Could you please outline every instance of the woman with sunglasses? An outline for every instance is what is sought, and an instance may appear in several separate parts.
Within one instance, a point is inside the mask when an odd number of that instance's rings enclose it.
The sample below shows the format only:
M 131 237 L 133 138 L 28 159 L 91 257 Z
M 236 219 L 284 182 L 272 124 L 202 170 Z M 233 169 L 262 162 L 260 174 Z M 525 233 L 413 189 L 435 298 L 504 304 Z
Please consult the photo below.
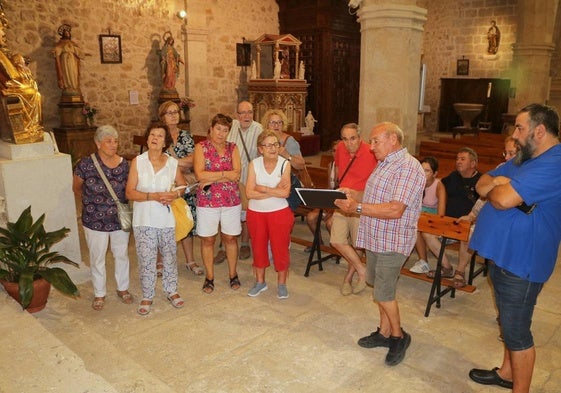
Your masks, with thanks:
M 261 156 L 251 161 L 249 165 L 246 189 L 248 200 L 247 222 L 253 251 L 253 265 L 256 278 L 255 285 L 248 291 L 248 296 L 255 297 L 268 288 L 265 278 L 265 269 L 270 265 L 269 254 L 269 243 L 277 273 L 278 289 L 277 298 L 284 299 L 289 297 L 286 283 L 290 261 L 290 255 L 289 251 L 291 230 L 294 223 L 294 215 L 286 199 L 290 192 L 290 174 L 291 168 L 287 160 L 279 156 L 280 146 L 280 140 L 275 132 L 269 130 L 261 133 L 257 139 L 258 149 Z

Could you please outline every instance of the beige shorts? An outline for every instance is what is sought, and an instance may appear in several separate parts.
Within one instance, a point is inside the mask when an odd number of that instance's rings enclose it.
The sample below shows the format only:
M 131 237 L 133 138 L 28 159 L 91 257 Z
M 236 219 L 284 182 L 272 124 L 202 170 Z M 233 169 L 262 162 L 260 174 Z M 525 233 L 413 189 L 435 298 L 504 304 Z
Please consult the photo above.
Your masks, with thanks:
M 339 210 L 336 210 L 333 215 L 333 220 L 331 230 L 330 239 L 331 243 L 342 244 L 347 244 L 355 247 L 356 243 L 359 224 L 359 216 L 355 214 L 347 214 L 343 213 Z

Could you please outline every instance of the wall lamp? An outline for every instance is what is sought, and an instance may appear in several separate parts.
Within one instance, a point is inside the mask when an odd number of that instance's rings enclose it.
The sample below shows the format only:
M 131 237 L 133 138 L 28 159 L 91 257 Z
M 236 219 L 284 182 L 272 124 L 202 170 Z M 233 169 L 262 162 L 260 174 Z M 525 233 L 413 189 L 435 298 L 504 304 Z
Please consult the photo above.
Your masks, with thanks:
M 176 15 L 177 15 L 177 17 L 183 20 L 185 20 L 187 16 L 187 12 L 185 10 L 182 10 L 178 11 Z

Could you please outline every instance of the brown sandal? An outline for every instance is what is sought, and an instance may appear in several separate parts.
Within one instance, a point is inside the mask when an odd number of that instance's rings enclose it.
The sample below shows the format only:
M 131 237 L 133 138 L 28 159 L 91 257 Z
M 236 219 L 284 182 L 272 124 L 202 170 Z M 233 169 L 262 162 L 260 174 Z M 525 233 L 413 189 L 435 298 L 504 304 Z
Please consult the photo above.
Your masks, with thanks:
M 441 278 L 453 278 L 454 276 L 454 271 L 453 267 L 448 268 L 442 267 L 441 270 Z M 435 276 L 436 271 L 434 270 L 432 270 L 425 274 L 429 278 L 434 278 Z
M 465 272 L 456 271 L 454 276 L 453 278 L 453 282 L 454 288 L 459 289 L 464 287 L 467 285 L 465 279 Z
M 94 299 L 92 303 L 92 308 L 97 311 L 101 311 L 103 309 L 105 301 L 105 297 L 94 297 Z
M 132 295 L 127 291 L 129 290 L 126 290 L 122 291 L 117 291 L 117 295 L 121 300 L 123 303 L 127 304 L 131 304 L 133 303 L 133 299 Z

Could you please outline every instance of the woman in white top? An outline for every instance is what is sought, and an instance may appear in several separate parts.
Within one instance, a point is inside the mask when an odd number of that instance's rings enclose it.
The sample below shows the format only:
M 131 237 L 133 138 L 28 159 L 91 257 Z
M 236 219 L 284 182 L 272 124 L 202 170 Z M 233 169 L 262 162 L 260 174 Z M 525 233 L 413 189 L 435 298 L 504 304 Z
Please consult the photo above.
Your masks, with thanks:
M 253 265 L 256 277 L 256 284 L 249 290 L 248 295 L 254 297 L 268 289 L 265 279 L 265 269 L 270 265 L 268 249 L 270 244 L 278 281 L 278 299 L 289 298 L 286 282 L 290 260 L 289 248 L 290 244 L 290 235 L 294 222 L 294 215 L 286 199 L 290 192 L 290 175 L 291 167 L 289 161 L 279 156 L 280 140 L 275 132 L 267 130 L 261 133 L 257 141 L 259 153 L 263 155 L 255 159 L 249 164 L 246 191 L 248 199 L 247 223 L 253 250 Z
M 126 190 L 126 195 L 129 200 L 134 201 L 133 218 L 133 228 L 139 267 L 139 271 L 143 297 L 137 310 L 140 315 L 147 315 L 150 311 L 154 296 L 157 277 L 156 268 L 156 263 L 158 251 L 162 257 L 163 267 L 163 289 L 170 303 L 177 308 L 183 307 L 184 301 L 177 292 L 177 279 L 178 275 L 176 257 L 175 226 L 175 220 L 169 205 L 175 199 L 181 197 L 181 192 L 172 190 L 173 186 L 185 185 L 185 180 L 180 170 L 176 159 L 165 154 L 172 141 L 168 127 L 163 123 L 155 123 L 149 127 L 145 134 L 148 150 L 132 160 Z

